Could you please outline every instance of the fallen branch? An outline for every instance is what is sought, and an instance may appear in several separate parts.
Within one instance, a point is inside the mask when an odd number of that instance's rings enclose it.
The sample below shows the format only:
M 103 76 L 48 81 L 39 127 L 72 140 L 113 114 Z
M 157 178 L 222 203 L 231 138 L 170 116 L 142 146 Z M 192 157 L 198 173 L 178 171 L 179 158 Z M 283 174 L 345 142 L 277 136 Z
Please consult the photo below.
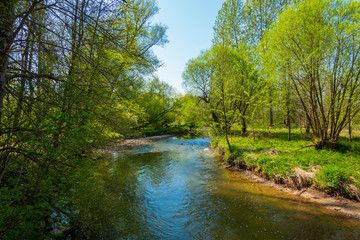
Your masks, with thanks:
M 305 148 L 312 147 L 318 145 L 315 143 L 308 145 L 292 150 L 295 151 L 300 150 Z

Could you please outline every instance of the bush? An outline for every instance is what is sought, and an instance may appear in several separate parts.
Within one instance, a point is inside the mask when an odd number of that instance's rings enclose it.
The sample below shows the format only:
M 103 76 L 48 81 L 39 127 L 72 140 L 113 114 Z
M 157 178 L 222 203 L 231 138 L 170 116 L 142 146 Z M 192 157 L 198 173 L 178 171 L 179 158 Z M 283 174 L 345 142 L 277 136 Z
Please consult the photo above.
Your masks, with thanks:
M 315 180 L 317 184 L 328 192 L 331 192 L 335 190 L 339 190 L 342 191 L 342 187 L 344 184 L 351 183 L 350 175 L 350 171 L 346 169 L 341 166 L 335 165 L 326 165 L 320 170 L 316 176 Z

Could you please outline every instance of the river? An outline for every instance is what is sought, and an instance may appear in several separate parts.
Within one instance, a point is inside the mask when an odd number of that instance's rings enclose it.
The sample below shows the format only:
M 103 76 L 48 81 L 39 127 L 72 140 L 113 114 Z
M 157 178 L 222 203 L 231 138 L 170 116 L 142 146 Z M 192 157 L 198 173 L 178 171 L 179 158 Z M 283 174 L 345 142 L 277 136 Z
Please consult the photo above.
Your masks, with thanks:
M 88 232 L 89 239 L 278 239 L 360 239 L 360 222 L 343 216 L 312 203 L 307 202 L 300 198 L 253 181 L 248 180 L 240 174 L 223 169 L 220 161 L 208 148 L 210 138 L 202 138 L 192 139 L 177 137 L 170 137 L 157 140 L 150 146 L 142 146 L 112 153 L 98 168 L 96 173 L 103 192 L 97 206 L 91 214 L 96 217 L 96 227 Z

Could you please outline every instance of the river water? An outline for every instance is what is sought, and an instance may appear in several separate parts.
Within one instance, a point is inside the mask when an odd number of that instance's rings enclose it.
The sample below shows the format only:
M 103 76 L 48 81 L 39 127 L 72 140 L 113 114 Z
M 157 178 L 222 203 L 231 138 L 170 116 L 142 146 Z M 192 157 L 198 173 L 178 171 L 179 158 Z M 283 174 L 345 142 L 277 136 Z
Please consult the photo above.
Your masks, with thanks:
M 154 141 L 154 145 L 139 147 L 113 153 L 97 170 L 97 176 L 103 193 L 96 208 L 92 213 L 96 219 L 96 226 L 89 234 L 90 239 L 278 239 L 360 239 L 360 222 L 344 217 L 324 208 L 291 195 L 249 180 L 237 173 L 223 169 L 219 160 L 208 148 L 210 138 L 185 139 L 180 137 L 170 137 Z

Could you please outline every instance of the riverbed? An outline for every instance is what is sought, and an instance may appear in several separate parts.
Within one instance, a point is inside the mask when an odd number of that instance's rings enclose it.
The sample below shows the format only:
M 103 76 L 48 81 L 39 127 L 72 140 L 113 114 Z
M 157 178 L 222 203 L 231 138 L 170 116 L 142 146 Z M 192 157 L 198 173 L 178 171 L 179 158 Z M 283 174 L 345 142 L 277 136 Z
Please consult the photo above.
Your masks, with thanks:
M 109 154 L 97 167 L 96 177 L 103 193 L 92 213 L 96 220 L 96 226 L 90 229 L 87 234 L 90 239 L 360 239 L 360 222 L 344 216 L 290 194 L 250 180 L 239 174 L 227 170 L 222 167 L 220 159 L 208 149 L 211 138 L 198 138 L 192 139 L 172 136 L 165 138 L 152 140 L 145 145 L 121 148 Z

